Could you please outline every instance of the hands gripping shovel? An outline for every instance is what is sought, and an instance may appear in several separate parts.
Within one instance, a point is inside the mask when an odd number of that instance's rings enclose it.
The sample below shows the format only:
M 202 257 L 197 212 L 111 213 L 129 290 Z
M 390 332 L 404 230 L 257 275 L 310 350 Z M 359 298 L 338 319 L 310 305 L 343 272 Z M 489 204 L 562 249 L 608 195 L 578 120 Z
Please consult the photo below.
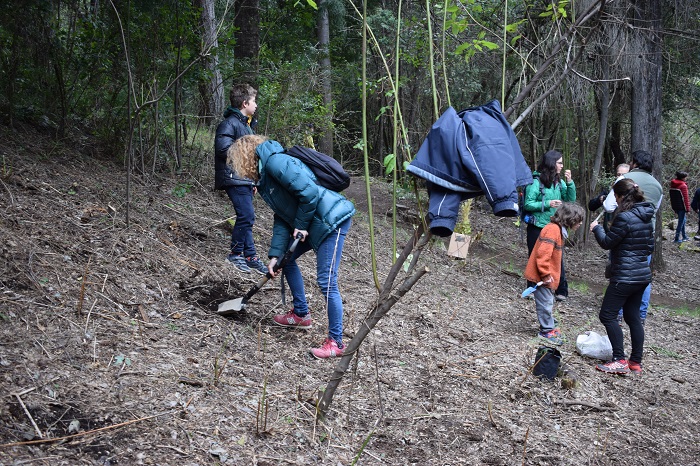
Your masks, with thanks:
M 248 300 L 262 288 L 269 279 L 273 278 L 273 275 L 268 272 L 264 277 L 259 280 L 257 284 L 252 287 L 242 298 L 238 298 L 226 301 L 219 304 L 217 312 L 219 315 L 226 316 L 245 310 Z M 284 266 L 290 259 L 303 235 L 298 233 L 294 241 L 281 259 L 273 267 L 273 271 L 276 272 Z

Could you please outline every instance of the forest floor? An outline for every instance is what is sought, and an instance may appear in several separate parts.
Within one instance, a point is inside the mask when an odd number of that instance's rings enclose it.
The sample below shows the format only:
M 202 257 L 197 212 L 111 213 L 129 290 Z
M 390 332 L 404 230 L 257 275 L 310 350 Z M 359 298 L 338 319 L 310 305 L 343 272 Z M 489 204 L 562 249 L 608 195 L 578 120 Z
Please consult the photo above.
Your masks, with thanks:
M 127 228 L 126 177 L 124 167 L 103 159 L 87 145 L 57 143 L 32 129 L 0 127 L 0 465 L 91 465 L 285 465 L 691 465 L 700 464 L 700 368 L 698 361 L 700 266 L 697 243 L 662 243 L 667 270 L 655 272 L 641 376 L 611 376 L 593 370 L 596 361 L 576 353 L 576 336 L 588 330 L 606 334 L 597 316 L 606 282 L 603 276 L 605 253 L 592 242 L 566 248 L 571 297 L 554 308 L 567 340 L 561 349 L 564 366 L 579 379 L 576 388 L 532 377 L 531 370 L 538 345 L 534 301 L 520 298 L 527 249 L 512 219 L 494 217 L 485 201 L 477 199 L 470 218 L 478 237 L 465 261 L 446 255 L 447 239 L 434 238 L 418 260 L 430 271 L 396 304 L 365 341 L 336 392 L 327 418 L 318 420 L 315 407 L 337 361 L 311 359 L 307 349 L 322 342 L 328 322 L 315 283 L 314 253 L 301 257 L 314 321 L 312 330 L 293 331 L 272 325 L 272 315 L 283 311 L 278 280 L 269 282 L 249 303 L 245 312 L 230 319 L 216 314 L 217 303 L 245 294 L 260 277 L 240 273 L 226 262 L 232 207 L 225 196 L 210 189 L 212 176 L 159 178 L 144 183 L 140 177 L 131 178 Z M 340 285 L 345 305 L 346 342 L 350 340 L 377 298 L 372 272 L 366 194 L 363 178 L 357 175 L 346 194 L 358 207 L 340 268 Z M 371 180 L 379 281 L 383 283 L 390 266 L 392 236 L 389 185 Z M 264 256 L 270 239 L 272 212 L 257 197 L 254 236 Z M 398 227 L 399 247 L 411 238 L 413 203 L 407 199 Z

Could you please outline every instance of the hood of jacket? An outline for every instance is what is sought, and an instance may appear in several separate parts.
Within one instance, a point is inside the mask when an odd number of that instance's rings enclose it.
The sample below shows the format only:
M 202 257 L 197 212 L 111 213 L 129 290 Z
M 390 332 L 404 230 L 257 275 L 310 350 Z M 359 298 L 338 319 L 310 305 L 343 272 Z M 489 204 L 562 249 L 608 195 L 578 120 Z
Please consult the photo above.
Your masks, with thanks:
M 649 202 L 646 201 L 635 204 L 630 210 L 630 212 L 637 217 L 644 223 L 650 222 L 654 215 L 655 210 L 653 205 Z
M 679 189 L 683 186 L 685 185 L 687 186 L 686 182 L 678 179 L 676 179 L 675 178 L 670 181 L 670 188 L 673 189 Z

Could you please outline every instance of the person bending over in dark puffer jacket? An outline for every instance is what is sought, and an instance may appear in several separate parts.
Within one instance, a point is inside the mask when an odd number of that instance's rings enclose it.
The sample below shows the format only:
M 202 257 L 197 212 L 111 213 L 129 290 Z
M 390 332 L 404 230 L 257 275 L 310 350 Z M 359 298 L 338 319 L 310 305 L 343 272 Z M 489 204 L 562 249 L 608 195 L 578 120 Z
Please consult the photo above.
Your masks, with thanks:
M 651 281 L 652 275 L 647 259 L 653 250 L 653 233 L 652 220 L 654 213 L 654 206 L 649 202 L 644 201 L 644 193 L 632 179 L 620 179 L 613 187 L 617 206 L 608 233 L 595 221 L 591 223 L 590 230 L 602 248 L 611 251 L 611 270 L 610 283 L 606 290 L 599 315 L 600 321 L 605 327 L 612 346 L 613 359 L 605 364 L 598 364 L 595 369 L 613 374 L 642 373 L 641 365 L 644 339 L 644 327 L 641 321 L 639 310 L 644 290 Z M 624 318 L 629 327 L 632 349 L 628 360 L 625 356 L 623 334 L 616 318 L 621 306 Z

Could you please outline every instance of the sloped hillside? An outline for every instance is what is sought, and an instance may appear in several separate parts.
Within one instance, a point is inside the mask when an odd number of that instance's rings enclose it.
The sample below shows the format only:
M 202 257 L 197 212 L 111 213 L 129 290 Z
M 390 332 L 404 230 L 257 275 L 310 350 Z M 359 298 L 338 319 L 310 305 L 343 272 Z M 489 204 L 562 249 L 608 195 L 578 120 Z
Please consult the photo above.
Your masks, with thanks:
M 700 458 L 698 319 L 682 312 L 698 308 L 698 255 L 693 246 L 664 243 L 664 256 L 673 267 L 656 274 L 652 310 L 646 323 L 645 373 L 637 377 L 606 376 L 593 370 L 593 361 L 575 353 L 575 337 L 586 329 L 605 333 L 596 317 L 605 284 L 602 271 L 605 254 L 593 244 L 566 250 L 572 290 L 570 299 L 555 308 L 567 340 L 562 350 L 564 365 L 579 381 L 575 389 L 533 378 L 529 373 L 537 347 L 534 302 L 520 299 L 526 250 L 511 219 L 495 218 L 481 201 L 472 211 L 473 228 L 480 236 L 465 262 L 447 257 L 444 239 L 435 238 L 419 260 L 431 270 L 387 315 L 361 349 L 336 394 L 329 417 L 320 423 L 314 405 L 328 380 L 335 362 L 310 359 L 307 349 L 323 340 L 327 324 L 322 300 L 314 285 L 314 254 L 302 259 L 314 321 L 312 330 L 295 332 L 272 325 L 271 316 L 283 310 L 278 282 L 269 282 L 240 315 L 226 319 L 213 312 L 220 301 L 245 294 L 258 278 L 238 273 L 225 261 L 232 211 L 228 199 L 210 190 L 210 178 L 133 180 L 128 228 L 124 169 L 112 162 L 84 154 L 71 143 L 57 143 L 28 128 L 13 131 L 3 126 L 0 130 L 0 391 L 0 464 L 67 465 L 151 464 L 156 465 L 352 465 L 463 465 L 482 464 L 505 465 L 692 465 Z M 364 183 L 357 176 L 347 194 L 359 206 L 341 264 L 341 289 L 345 304 L 346 339 L 350 339 L 377 297 L 371 267 Z M 372 180 L 379 276 L 383 279 L 390 265 L 391 226 L 388 187 L 379 180 Z M 254 234 L 262 252 L 269 243 L 272 214 L 259 198 Z M 410 237 L 411 201 L 400 222 L 400 245 Z

